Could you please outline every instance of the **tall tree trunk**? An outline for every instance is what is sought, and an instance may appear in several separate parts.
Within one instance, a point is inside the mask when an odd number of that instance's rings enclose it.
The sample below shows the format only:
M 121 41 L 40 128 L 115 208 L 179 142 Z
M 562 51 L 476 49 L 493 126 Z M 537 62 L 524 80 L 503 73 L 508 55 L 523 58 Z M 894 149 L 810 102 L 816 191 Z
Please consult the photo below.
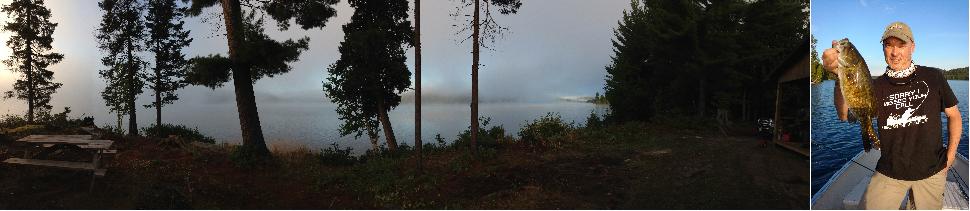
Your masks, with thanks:
M 135 87 L 127 87 L 129 95 L 126 104 L 130 109 L 129 114 L 128 135 L 133 136 L 138 135 L 137 116 L 137 109 L 135 101 L 138 96 L 133 94 Z M 130 48 L 127 52 L 128 65 L 127 63 L 126 68 L 129 74 L 127 74 L 129 78 L 123 79 L 130 82 L 137 80 L 137 70 L 134 64 L 131 63 L 133 56 Z M 138 89 L 142 89 L 139 86 Z
M 471 138 L 470 142 L 472 151 L 475 151 L 477 146 L 477 140 L 479 128 L 478 113 L 478 84 L 479 56 L 480 16 L 480 0 L 475 0 L 474 6 L 473 25 L 473 48 L 472 55 L 473 53 L 472 76 L 472 88 L 471 111 Z
M 156 74 L 155 87 L 154 92 L 155 90 L 155 98 L 156 120 L 156 126 L 160 126 L 161 124 L 162 99 L 160 95 L 161 93 L 160 89 L 161 79 L 160 74 L 161 76 L 161 72 L 160 68 L 156 68 L 155 73 Z
M 137 113 L 136 105 L 134 101 L 135 100 L 129 100 L 128 105 L 128 106 L 132 108 L 129 114 L 129 128 L 128 135 L 133 136 L 138 135 L 137 117 L 136 113 Z
M 415 0 L 415 52 L 415 95 L 415 136 L 414 140 L 415 144 L 415 150 L 418 156 L 417 167 L 419 171 L 421 170 L 422 160 L 422 155 L 421 153 L 423 142 L 421 138 L 421 61 L 421 41 L 420 37 L 421 19 L 420 5 L 421 0 Z
M 377 132 L 375 128 L 369 125 L 365 127 L 367 128 L 367 134 L 369 138 L 372 145 L 372 150 L 374 153 L 378 153 L 380 151 L 380 147 Z
M 27 79 L 28 107 L 27 121 L 30 125 L 34 123 L 34 115 L 35 89 L 33 81 L 33 52 L 32 48 L 33 36 L 36 36 L 36 34 L 33 34 L 25 36 L 26 50 L 26 54 L 25 65 L 26 69 L 25 74 Z M 27 17 L 27 23 L 31 23 L 32 14 L 31 13 L 30 6 L 25 7 L 25 8 L 25 13 Z M 30 25 L 31 24 L 27 24 L 29 28 Z
M 32 66 L 33 61 L 32 54 L 32 47 L 28 44 L 26 48 L 28 53 L 26 57 L 25 65 L 27 69 L 25 73 L 27 81 L 28 106 L 27 121 L 30 125 L 34 123 L 34 113 L 35 95 L 36 89 L 34 86 L 33 74 L 34 72 Z M 29 44 L 32 41 L 27 41 Z
M 392 126 L 390 121 L 382 99 L 377 104 L 378 108 L 378 112 L 379 120 L 382 126 L 386 141 L 387 142 L 389 151 L 394 152 L 397 150 L 398 146 L 393 130 Z
M 119 135 L 120 134 L 120 130 L 122 130 L 123 123 L 123 119 L 124 115 L 120 112 L 117 112 L 117 126 L 116 130 L 119 131 Z
M 229 57 L 232 63 L 232 75 L 236 98 L 237 107 L 242 135 L 243 147 L 247 148 L 258 155 L 269 155 L 269 150 L 267 149 L 261 129 L 257 106 L 255 100 L 252 80 L 250 66 L 239 58 L 240 50 L 244 50 L 243 29 L 244 31 L 240 4 L 239 0 L 221 0 L 227 34 L 227 38 L 229 50 Z

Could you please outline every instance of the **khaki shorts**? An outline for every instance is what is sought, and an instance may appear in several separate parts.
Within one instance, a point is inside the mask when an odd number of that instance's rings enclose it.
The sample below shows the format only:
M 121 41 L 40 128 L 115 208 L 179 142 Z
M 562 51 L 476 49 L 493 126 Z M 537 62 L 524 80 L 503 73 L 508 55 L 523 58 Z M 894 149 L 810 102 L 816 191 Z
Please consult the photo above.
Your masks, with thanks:
M 908 191 L 912 190 L 910 197 L 910 206 L 920 210 L 942 210 L 943 196 L 945 190 L 947 167 L 929 178 L 915 181 L 898 180 L 889 177 L 877 172 L 873 175 L 864 195 L 862 204 L 864 209 L 894 210 L 900 208 L 904 197 Z

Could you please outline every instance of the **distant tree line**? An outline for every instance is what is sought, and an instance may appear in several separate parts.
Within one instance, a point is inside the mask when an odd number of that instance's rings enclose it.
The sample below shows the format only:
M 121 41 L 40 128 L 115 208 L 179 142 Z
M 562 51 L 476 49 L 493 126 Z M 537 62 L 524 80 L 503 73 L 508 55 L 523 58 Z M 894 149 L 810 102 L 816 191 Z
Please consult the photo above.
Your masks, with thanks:
M 818 54 L 817 48 L 817 44 L 818 40 L 812 34 L 811 39 L 811 53 L 810 66 L 811 76 L 810 74 L 812 84 L 816 84 L 820 83 L 825 80 L 836 80 L 837 76 L 834 74 L 825 70 L 822 66 L 820 58 Z
M 610 119 L 614 121 L 647 121 L 658 115 L 692 116 L 706 118 L 717 111 L 725 110 L 730 111 L 730 116 L 745 119 L 767 116 L 772 112 L 777 78 L 774 78 L 782 62 L 808 39 L 808 1 L 746 1 L 738 0 L 716 1 L 686 0 L 662 1 L 632 0 L 630 10 L 625 11 L 614 33 L 612 62 L 606 68 L 607 73 L 605 95 L 611 107 Z
M 968 80 L 968 67 L 964 67 L 960 68 L 957 68 L 949 70 L 944 71 L 944 75 L 947 80 Z

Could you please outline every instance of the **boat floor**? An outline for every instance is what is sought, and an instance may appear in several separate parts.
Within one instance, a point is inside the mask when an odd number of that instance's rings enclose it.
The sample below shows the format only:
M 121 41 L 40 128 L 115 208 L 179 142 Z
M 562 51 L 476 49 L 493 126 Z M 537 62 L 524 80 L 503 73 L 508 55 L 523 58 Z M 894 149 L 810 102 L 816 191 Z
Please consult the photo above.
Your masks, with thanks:
M 859 209 L 859 203 L 872 175 L 879 157 L 879 153 L 876 149 L 869 153 L 860 153 L 839 170 L 832 177 L 822 189 L 812 197 L 812 209 Z M 948 171 L 946 180 L 946 184 L 943 201 L 945 210 L 968 210 L 968 185 L 966 181 L 967 162 L 966 158 L 960 157 Z M 900 207 L 901 209 L 905 209 L 908 202 L 908 197 L 904 197 Z

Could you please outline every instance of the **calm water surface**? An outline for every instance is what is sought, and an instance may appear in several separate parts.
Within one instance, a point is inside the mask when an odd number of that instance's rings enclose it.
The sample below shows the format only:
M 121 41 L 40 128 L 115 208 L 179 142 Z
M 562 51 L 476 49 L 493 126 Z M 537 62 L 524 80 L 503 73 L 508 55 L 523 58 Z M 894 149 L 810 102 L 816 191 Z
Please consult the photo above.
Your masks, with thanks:
M 358 139 L 351 136 L 341 137 L 338 132 L 340 122 L 335 111 L 337 105 L 327 102 L 289 102 L 285 103 L 259 102 L 258 107 L 264 136 L 270 146 L 293 147 L 304 145 L 314 150 L 329 146 L 336 142 L 342 147 L 351 147 L 358 153 L 370 148 L 370 144 L 365 135 Z M 573 121 L 577 124 L 584 124 L 591 111 L 601 115 L 606 112 L 607 107 L 588 103 L 551 100 L 547 102 L 529 102 L 483 103 L 479 105 L 479 117 L 491 117 L 490 126 L 502 125 L 509 135 L 515 135 L 525 123 L 551 112 L 556 112 L 567 122 Z M 193 127 L 221 142 L 240 143 L 241 138 L 236 107 L 234 103 L 191 103 L 177 102 L 163 109 L 163 122 Z M 467 129 L 470 123 L 469 105 L 465 103 L 426 103 L 422 104 L 422 135 L 425 143 L 434 143 L 435 134 L 440 134 L 448 142 L 453 141 L 458 133 Z M 414 145 L 414 106 L 410 103 L 404 103 L 388 113 L 398 142 Z M 75 107 L 70 116 L 78 116 L 87 111 L 86 115 L 94 117 L 99 126 L 116 125 L 116 115 L 107 113 L 102 107 L 96 109 Z M 155 123 L 155 114 L 153 109 L 140 108 L 138 112 L 139 126 L 144 127 Z M 2 108 L 8 114 L 22 115 L 20 102 L 15 101 L 7 101 Z M 55 108 L 53 112 L 60 112 L 62 108 Z M 127 124 L 127 116 L 123 121 Z M 90 113 L 91 109 L 98 112 Z
M 839 122 L 834 108 L 833 97 L 834 81 L 826 81 L 820 84 L 811 86 L 812 100 L 812 120 L 811 131 L 813 143 L 812 148 L 812 193 L 816 192 L 829 180 L 831 176 L 863 148 L 860 139 L 858 123 Z M 957 106 L 961 113 L 964 128 L 957 152 L 966 158 L 968 150 L 967 126 L 968 120 L 967 104 L 968 96 L 968 80 L 951 80 L 947 81 L 960 102 Z M 941 140 L 946 142 L 947 127 L 943 126 L 944 132 L 941 136 Z M 941 113 L 945 125 L 948 119 Z

